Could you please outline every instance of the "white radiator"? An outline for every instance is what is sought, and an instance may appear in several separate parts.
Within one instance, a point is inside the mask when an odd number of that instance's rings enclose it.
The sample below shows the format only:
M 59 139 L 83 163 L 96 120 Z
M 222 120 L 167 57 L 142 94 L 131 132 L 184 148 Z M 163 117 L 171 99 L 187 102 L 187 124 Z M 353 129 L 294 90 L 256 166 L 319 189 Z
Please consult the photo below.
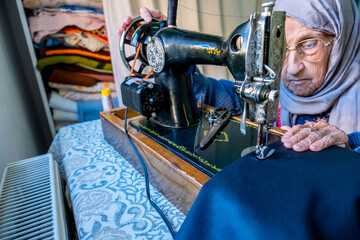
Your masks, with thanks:
M 53 159 L 51 154 L 44 155 L 15 162 L 6 165 L 3 175 L 0 187 L 0 240 L 15 239 L 59 239 L 63 240 L 68 238 L 64 214 L 64 209 L 62 199 L 60 179 L 57 164 Z

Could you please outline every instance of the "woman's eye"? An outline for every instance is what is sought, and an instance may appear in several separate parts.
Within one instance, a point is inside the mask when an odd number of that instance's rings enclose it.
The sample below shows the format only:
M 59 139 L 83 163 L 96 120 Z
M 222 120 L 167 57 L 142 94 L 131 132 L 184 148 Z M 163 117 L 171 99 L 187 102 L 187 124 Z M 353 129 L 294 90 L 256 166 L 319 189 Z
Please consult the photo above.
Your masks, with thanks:
M 318 42 L 318 40 L 308 40 L 310 41 L 303 42 L 301 45 L 301 49 L 311 49 L 317 46 Z

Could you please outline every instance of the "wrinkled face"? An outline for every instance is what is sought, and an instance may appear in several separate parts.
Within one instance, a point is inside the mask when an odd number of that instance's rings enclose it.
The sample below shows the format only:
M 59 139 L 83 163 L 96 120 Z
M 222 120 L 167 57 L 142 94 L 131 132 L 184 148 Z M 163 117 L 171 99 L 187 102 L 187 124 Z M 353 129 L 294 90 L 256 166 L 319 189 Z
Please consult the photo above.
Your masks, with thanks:
M 327 71 L 328 63 L 332 45 L 326 48 L 326 54 L 323 60 L 316 62 L 310 62 L 303 59 L 297 51 L 289 51 L 288 55 L 284 63 L 281 76 L 284 86 L 297 96 L 310 96 L 323 84 L 325 75 Z M 293 48 L 301 41 L 313 38 L 318 38 L 328 42 L 332 40 L 332 36 L 316 31 L 308 29 L 292 18 L 286 17 L 285 29 L 287 45 L 289 48 Z

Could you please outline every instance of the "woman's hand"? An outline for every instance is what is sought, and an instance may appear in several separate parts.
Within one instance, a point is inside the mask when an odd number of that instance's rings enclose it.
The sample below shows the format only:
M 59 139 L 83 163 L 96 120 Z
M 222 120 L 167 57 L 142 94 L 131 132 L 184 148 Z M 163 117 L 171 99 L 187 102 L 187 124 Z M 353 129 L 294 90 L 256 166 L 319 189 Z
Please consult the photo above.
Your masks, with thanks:
M 149 23 L 152 21 L 152 17 L 156 18 L 162 21 L 167 19 L 167 17 L 158 10 L 151 10 L 145 7 L 141 7 L 143 8 L 140 8 L 140 16 L 144 19 L 144 23 Z M 118 30 L 118 34 L 121 35 L 129 26 L 130 25 L 133 18 L 129 16 L 128 16 L 124 18 L 123 22 Z M 132 32 L 129 32 L 127 36 L 125 37 L 129 40 L 131 38 Z
M 300 152 L 305 151 L 309 149 L 312 151 L 320 151 L 330 146 L 336 145 L 342 147 L 348 147 L 348 138 L 347 134 L 333 125 L 328 124 L 326 121 L 321 121 L 317 122 L 308 122 L 303 125 L 297 125 L 291 128 L 287 126 L 281 128 L 288 131 L 282 136 L 281 140 L 286 148 L 293 148 L 294 151 Z

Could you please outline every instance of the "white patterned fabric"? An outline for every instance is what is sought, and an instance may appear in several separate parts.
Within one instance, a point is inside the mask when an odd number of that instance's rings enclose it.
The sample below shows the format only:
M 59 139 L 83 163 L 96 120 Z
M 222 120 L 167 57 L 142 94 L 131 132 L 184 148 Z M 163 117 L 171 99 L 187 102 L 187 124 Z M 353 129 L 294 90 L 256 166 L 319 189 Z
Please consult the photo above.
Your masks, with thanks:
M 145 182 L 144 177 L 131 166 L 104 138 L 101 126 L 100 120 L 95 120 L 61 128 L 57 134 L 49 150 L 58 162 L 62 173 L 66 178 L 69 189 L 79 239 L 158 239 L 172 239 L 171 235 L 162 219 L 150 204 L 146 197 Z M 184 220 L 185 216 L 151 185 L 152 199 L 164 212 L 176 231 L 177 231 Z

